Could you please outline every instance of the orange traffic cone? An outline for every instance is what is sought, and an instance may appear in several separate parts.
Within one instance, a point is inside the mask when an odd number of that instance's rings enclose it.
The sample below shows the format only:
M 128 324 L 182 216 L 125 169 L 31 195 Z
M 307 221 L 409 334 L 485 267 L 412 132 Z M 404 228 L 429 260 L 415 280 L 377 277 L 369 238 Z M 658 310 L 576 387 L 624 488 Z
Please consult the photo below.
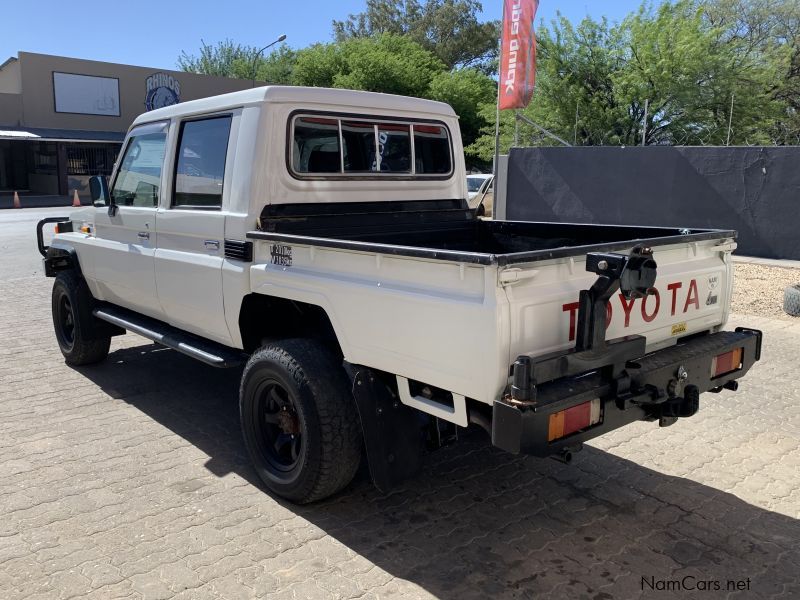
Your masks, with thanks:
M 17 191 L 14 191 L 13 200 L 13 204 L 14 208 L 21 208 L 21 205 L 19 196 Z
M 81 203 L 80 198 L 79 198 L 77 189 L 74 190 L 72 205 L 74 207 L 80 207 Z

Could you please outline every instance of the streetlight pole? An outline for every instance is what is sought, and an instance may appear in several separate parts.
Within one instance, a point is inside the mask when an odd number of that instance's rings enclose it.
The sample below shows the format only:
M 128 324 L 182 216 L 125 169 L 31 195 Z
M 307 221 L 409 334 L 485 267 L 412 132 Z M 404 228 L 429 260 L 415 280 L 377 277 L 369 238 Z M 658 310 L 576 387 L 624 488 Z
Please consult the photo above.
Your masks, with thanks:
M 276 44 L 284 41 L 288 37 L 284 34 L 281 34 L 277 39 L 259 50 L 254 56 L 252 65 L 251 70 L 252 77 L 251 78 L 251 87 L 255 87 L 256 68 L 257 60 L 265 50 Z

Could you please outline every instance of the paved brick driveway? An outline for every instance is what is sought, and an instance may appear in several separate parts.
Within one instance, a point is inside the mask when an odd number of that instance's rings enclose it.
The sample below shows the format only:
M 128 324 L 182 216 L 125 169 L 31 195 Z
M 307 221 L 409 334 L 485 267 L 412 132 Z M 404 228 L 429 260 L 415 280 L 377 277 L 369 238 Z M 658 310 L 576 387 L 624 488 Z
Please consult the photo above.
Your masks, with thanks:
M 321 504 L 299 508 L 275 500 L 259 489 L 246 459 L 238 428 L 236 401 L 238 373 L 213 370 L 131 335 L 114 339 L 110 359 L 100 367 L 73 369 L 64 365 L 53 340 L 49 314 L 50 279 L 26 278 L 0 285 L 0 598 L 165 598 L 342 597 L 548 598 L 725 597 L 727 592 L 642 591 L 642 577 L 663 588 L 670 579 L 692 582 L 740 580 L 750 589 L 729 596 L 800 598 L 800 390 L 797 382 L 800 323 L 740 317 L 733 321 L 763 328 L 767 334 L 764 358 L 735 394 L 706 395 L 699 416 L 665 429 L 639 423 L 596 441 L 568 467 L 549 460 L 514 457 L 486 447 L 481 432 L 428 457 L 422 476 L 388 497 L 376 493 L 363 474 L 342 494 Z

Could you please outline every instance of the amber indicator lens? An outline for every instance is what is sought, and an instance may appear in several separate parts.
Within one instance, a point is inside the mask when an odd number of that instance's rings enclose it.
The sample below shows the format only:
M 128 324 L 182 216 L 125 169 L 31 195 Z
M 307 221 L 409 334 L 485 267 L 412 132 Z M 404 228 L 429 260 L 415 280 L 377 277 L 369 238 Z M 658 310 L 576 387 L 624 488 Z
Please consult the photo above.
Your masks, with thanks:
M 742 368 L 743 348 L 741 347 L 728 352 L 718 355 L 712 360 L 711 371 L 711 377 L 714 378 L 722 376 L 738 370 Z

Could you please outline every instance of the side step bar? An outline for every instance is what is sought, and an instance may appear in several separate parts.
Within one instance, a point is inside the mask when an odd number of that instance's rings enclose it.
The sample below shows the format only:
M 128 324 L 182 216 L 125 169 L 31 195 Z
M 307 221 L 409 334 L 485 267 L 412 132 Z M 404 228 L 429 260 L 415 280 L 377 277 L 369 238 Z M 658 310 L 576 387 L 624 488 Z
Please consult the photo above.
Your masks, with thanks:
M 165 323 L 116 306 L 105 305 L 93 310 L 94 316 L 189 356 L 209 365 L 220 368 L 228 368 L 240 366 L 246 361 L 246 355 L 242 352 L 185 332 Z

